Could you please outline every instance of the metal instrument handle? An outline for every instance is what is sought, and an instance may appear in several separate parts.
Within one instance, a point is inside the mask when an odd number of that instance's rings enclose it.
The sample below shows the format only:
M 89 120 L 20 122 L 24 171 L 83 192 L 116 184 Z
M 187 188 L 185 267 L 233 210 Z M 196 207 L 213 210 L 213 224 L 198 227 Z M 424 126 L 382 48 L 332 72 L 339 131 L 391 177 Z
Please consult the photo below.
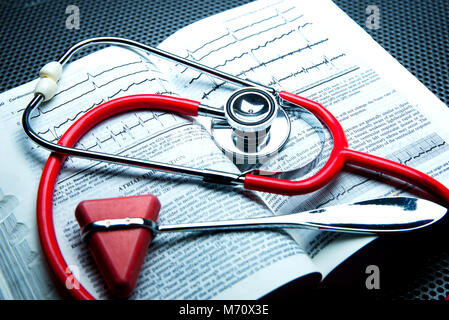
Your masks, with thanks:
M 420 229 L 430 225 L 441 219 L 446 214 L 447 209 L 433 202 L 427 200 L 408 197 L 390 197 L 370 200 L 349 204 L 335 206 L 292 214 L 278 216 L 222 221 L 215 221 L 166 225 L 159 225 L 149 219 L 141 218 L 107 219 L 93 222 L 86 225 L 82 230 L 83 238 L 95 231 L 113 230 L 126 228 L 145 227 L 155 234 L 163 232 L 235 231 L 240 230 L 254 230 L 280 228 L 285 229 L 306 229 L 376 235 L 398 233 Z

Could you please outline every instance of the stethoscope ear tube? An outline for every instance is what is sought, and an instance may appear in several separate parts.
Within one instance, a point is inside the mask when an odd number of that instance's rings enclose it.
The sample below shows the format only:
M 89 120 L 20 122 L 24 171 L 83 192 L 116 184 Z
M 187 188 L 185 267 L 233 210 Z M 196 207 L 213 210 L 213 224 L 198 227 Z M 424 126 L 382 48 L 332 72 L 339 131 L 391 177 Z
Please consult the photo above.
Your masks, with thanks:
M 50 142 L 42 138 L 34 131 L 29 122 L 31 111 L 42 102 L 43 96 L 37 95 L 25 109 L 22 120 L 24 130 L 31 139 L 43 147 L 51 151 L 72 156 L 115 163 L 120 164 L 165 171 L 187 175 L 194 177 L 199 177 L 207 181 L 228 184 L 241 184 L 243 181 L 240 175 L 208 169 L 198 169 L 177 165 L 147 160 L 125 157 L 117 155 L 80 149 Z M 74 128 L 79 129 L 78 133 L 83 135 L 103 121 L 116 115 L 126 112 L 140 110 L 166 111 L 188 116 L 197 116 L 199 110 L 204 110 L 208 108 L 200 108 L 200 103 L 192 100 L 168 96 L 153 94 L 142 94 L 117 98 L 104 103 L 85 114 L 71 126 Z M 70 143 L 71 146 L 75 144 Z
M 87 46 L 103 44 L 110 44 L 128 48 L 142 50 L 143 52 L 150 53 L 170 61 L 182 64 L 190 68 L 196 69 L 198 71 L 207 73 L 221 79 L 240 85 L 248 87 L 257 87 L 272 93 L 274 93 L 273 88 L 264 85 L 248 79 L 243 79 L 216 69 L 211 68 L 194 61 L 189 60 L 161 49 L 149 46 L 139 42 L 128 39 L 115 37 L 95 37 L 93 38 L 87 39 L 76 44 L 68 50 L 58 59 L 57 63 L 64 65 L 71 58 L 74 53 Z

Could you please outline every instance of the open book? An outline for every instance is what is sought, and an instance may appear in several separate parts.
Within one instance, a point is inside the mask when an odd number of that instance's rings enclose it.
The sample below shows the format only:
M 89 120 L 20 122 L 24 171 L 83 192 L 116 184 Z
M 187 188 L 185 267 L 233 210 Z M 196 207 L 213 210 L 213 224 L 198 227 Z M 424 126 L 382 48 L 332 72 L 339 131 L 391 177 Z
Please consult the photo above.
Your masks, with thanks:
M 449 116 L 448 108 L 379 46 L 330 0 L 311 1 L 262 0 L 204 19 L 178 31 L 160 44 L 160 48 L 220 70 L 315 100 L 330 110 L 340 121 L 346 132 L 351 148 L 381 156 L 415 167 L 445 183 L 449 182 L 448 131 L 444 119 Z M 375 238 L 330 232 L 267 230 L 264 231 L 206 234 L 161 234 L 152 242 L 132 299 L 257 299 L 299 277 L 319 282 L 342 262 Z M 86 246 L 81 240 L 80 231 L 73 210 L 81 200 L 152 193 L 162 202 L 160 224 L 269 216 L 289 213 L 383 196 L 404 194 L 406 189 L 382 184 L 370 177 L 344 172 L 326 188 L 308 195 L 288 197 L 208 184 L 175 175 L 105 163 L 68 158 L 60 175 L 54 196 L 54 222 L 59 244 L 71 271 L 88 291 L 97 298 L 109 298 L 108 293 Z M 218 108 L 236 87 L 215 78 L 153 56 L 116 47 L 108 47 L 67 65 L 63 73 L 59 91 L 51 101 L 33 114 L 32 126 L 43 136 L 54 142 L 80 116 L 105 101 L 121 96 L 140 93 L 155 93 L 178 96 L 200 101 Z M 35 198 L 39 176 L 48 154 L 25 137 L 20 124 L 21 113 L 31 97 L 36 80 L 0 95 L 2 133 L 0 140 L 4 149 L 0 169 L 2 194 L 0 209 L 2 245 L 9 254 L 0 261 L 0 292 L 3 298 L 58 298 L 39 249 L 35 219 Z M 106 121 L 91 131 L 78 143 L 76 147 L 201 168 L 209 168 L 237 173 L 240 169 L 222 153 L 201 125 L 202 120 L 162 112 L 140 111 L 125 114 Z M 286 148 L 295 150 L 295 138 Z

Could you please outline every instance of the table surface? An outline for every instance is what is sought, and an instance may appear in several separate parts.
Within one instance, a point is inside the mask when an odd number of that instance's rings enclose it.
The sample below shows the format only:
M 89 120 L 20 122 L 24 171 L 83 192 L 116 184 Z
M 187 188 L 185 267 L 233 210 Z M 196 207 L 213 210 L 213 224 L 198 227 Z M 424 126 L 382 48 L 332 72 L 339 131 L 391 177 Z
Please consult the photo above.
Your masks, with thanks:
M 80 29 L 65 29 L 66 9 L 72 1 L 44 0 L 25 0 L 21 1 L 1 1 L 0 6 L 0 45 L 2 53 L 0 93 L 36 78 L 37 70 L 47 62 L 61 55 L 63 51 L 74 43 L 90 37 L 108 35 L 128 38 L 155 46 L 175 31 L 198 20 L 233 7 L 252 1 L 248 0 L 195 1 L 177 0 L 164 1 L 158 0 L 114 1 L 106 0 L 79 0 L 75 2 L 80 11 Z M 445 103 L 449 106 L 449 81 L 448 75 L 449 29 L 449 7 L 446 0 L 407 0 L 401 1 L 333 0 L 337 5 L 362 27 L 382 46 Z M 444 233 L 440 233 L 424 238 L 420 235 L 392 241 L 386 240 L 388 250 L 382 250 L 382 242 L 373 254 L 373 249 L 362 250 L 356 259 L 347 260 L 344 267 L 334 272 L 318 291 L 333 294 L 333 288 L 341 291 L 342 285 L 351 292 L 358 291 L 365 276 L 349 280 L 348 269 L 359 273 L 365 263 L 381 265 L 381 290 L 368 294 L 387 299 L 442 299 L 449 295 L 449 250 L 445 243 Z M 379 8 L 380 18 L 379 29 L 366 29 L 367 7 L 374 4 Z

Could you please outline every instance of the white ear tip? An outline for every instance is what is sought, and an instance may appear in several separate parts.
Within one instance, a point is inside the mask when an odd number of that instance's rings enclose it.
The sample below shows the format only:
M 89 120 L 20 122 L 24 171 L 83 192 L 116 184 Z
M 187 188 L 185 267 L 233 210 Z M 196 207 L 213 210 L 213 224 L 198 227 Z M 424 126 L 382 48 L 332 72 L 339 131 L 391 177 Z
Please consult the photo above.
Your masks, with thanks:
M 58 85 L 57 84 L 58 81 L 62 72 L 62 65 L 56 61 L 52 61 L 43 66 L 39 72 L 39 76 L 40 78 L 36 86 L 35 91 L 34 89 L 35 94 L 42 94 L 44 97 L 44 101 L 50 100 L 56 93 Z
M 40 79 L 41 78 L 50 78 L 57 82 L 59 79 L 62 72 L 62 66 L 59 62 L 55 61 L 54 61 L 47 63 L 39 72 Z
M 40 78 L 36 86 L 35 91 L 34 89 L 35 94 L 42 94 L 44 97 L 44 101 L 50 100 L 56 93 L 58 87 L 56 81 L 50 78 L 44 77 L 46 78 Z

